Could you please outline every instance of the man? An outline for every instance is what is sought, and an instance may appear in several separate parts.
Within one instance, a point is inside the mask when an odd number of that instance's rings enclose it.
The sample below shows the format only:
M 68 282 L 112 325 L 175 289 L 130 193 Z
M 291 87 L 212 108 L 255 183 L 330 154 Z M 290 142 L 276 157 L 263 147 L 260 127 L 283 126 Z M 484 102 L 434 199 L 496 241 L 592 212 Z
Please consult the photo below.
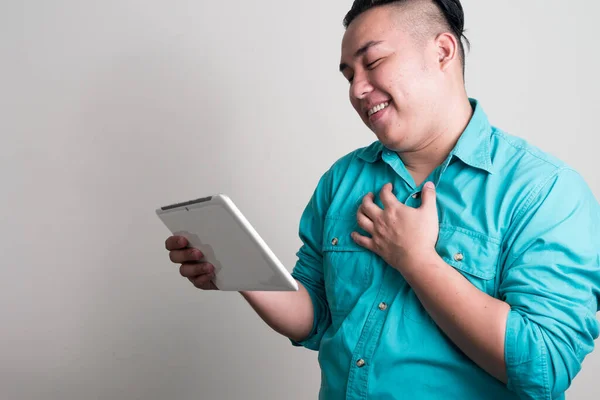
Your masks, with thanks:
M 322 375 L 320 399 L 562 399 L 600 333 L 596 316 L 600 299 L 600 206 L 580 175 L 561 161 L 491 125 L 478 101 L 467 96 L 464 85 L 463 12 L 459 0 L 356 1 L 346 17 L 340 69 L 349 83 L 350 102 L 379 140 L 340 159 L 322 176 L 300 222 L 301 247 L 293 274 L 301 289 L 292 293 L 247 292 L 242 294 L 266 323 L 297 345 L 318 351 Z M 171 237 L 166 244 L 174 263 L 183 263 L 180 273 L 200 288 L 211 289 L 212 266 L 192 263 L 202 256 L 181 238 Z

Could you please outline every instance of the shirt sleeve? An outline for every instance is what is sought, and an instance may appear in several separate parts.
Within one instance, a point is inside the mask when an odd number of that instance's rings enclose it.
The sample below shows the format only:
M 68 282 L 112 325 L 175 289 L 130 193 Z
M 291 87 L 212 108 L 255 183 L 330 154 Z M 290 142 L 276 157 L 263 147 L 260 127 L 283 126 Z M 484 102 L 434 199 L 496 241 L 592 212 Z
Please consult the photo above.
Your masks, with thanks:
M 599 324 L 596 317 L 600 300 L 600 208 L 596 199 L 580 175 L 570 169 L 562 169 L 555 173 L 532 192 L 522 211 L 515 219 L 517 224 L 505 243 L 506 257 L 499 290 L 500 298 L 511 306 L 507 321 L 505 340 L 505 358 L 508 380 L 508 388 L 524 399 L 551 399 L 561 396 L 569 387 L 576 374 L 580 371 L 583 360 L 594 349 L 594 340 L 599 336 Z
M 321 177 L 321 178 L 312 196 L 301 217 L 299 228 L 299 234 L 302 244 L 297 254 L 298 259 L 291 275 L 305 287 L 312 301 L 314 312 L 313 326 L 311 332 L 306 338 L 299 342 L 291 340 L 293 346 L 302 346 L 312 350 L 318 350 L 323 334 L 331 324 L 331 316 L 327 300 L 324 281 L 322 248 L 323 234 L 323 222 L 329 206 L 331 193 L 331 169 Z

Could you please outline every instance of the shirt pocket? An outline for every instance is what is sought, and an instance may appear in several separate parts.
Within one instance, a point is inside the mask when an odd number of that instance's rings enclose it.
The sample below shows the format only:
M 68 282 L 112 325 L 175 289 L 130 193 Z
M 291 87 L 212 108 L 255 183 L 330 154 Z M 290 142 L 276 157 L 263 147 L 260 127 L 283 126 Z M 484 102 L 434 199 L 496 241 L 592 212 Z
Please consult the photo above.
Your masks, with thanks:
M 499 240 L 477 232 L 462 228 L 441 225 L 436 246 L 436 251 L 445 262 L 463 275 L 470 283 L 481 291 L 493 297 L 497 297 L 496 279 L 498 262 L 500 257 L 500 244 Z M 419 322 L 430 322 L 431 319 L 412 290 L 410 288 L 404 309 L 406 317 Z
M 322 250 L 326 293 L 330 309 L 333 317 L 345 316 L 350 312 L 366 289 L 370 286 L 373 274 L 373 264 L 374 254 L 367 249 L 357 244 L 351 237 L 351 233 L 355 231 L 363 235 L 367 235 L 358 225 L 356 219 L 342 219 L 334 217 L 325 218 Z

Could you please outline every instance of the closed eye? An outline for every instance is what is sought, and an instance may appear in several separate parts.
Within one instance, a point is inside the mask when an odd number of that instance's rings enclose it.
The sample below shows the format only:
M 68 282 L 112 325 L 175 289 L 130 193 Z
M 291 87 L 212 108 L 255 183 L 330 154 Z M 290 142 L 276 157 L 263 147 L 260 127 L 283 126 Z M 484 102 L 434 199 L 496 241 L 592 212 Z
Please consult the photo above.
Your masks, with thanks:
M 377 63 L 378 64 L 383 58 L 380 58 L 376 60 L 368 64 L 367 63 L 367 68 L 371 69 L 375 67 Z
M 368 64 L 367 63 L 367 68 L 370 69 L 372 69 L 377 66 L 377 64 L 384 58 L 380 58 L 376 60 Z M 353 77 L 351 77 L 347 79 L 350 84 L 353 82 Z

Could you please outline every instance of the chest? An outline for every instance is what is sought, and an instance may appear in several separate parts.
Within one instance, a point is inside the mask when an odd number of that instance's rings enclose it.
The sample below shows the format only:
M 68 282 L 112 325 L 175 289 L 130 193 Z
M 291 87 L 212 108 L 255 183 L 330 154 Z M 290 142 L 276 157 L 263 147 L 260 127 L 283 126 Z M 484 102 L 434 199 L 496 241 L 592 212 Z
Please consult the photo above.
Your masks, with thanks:
M 459 170 L 449 168 L 444 174 L 430 176 L 430 180 L 435 179 L 439 230 L 436 251 L 443 260 L 462 274 L 475 286 L 490 295 L 496 297 L 503 263 L 502 238 L 514 213 L 515 205 L 511 201 L 510 186 L 499 184 L 486 173 L 463 173 Z M 398 201 L 410 207 L 418 208 L 421 204 L 420 187 L 413 187 L 396 174 L 383 172 L 366 174 L 362 173 L 343 181 L 335 192 L 323 225 L 323 252 L 325 279 L 328 287 L 334 288 L 334 303 L 339 302 L 340 313 L 344 313 L 356 305 L 360 293 L 365 293 L 382 279 L 386 269 L 385 263 L 376 255 L 356 244 L 349 235 L 354 231 L 367 235 L 358 225 L 356 215 L 365 195 L 372 192 L 375 196 L 375 203 L 382 207 L 379 193 L 385 184 L 391 182 L 394 187 L 393 191 Z

